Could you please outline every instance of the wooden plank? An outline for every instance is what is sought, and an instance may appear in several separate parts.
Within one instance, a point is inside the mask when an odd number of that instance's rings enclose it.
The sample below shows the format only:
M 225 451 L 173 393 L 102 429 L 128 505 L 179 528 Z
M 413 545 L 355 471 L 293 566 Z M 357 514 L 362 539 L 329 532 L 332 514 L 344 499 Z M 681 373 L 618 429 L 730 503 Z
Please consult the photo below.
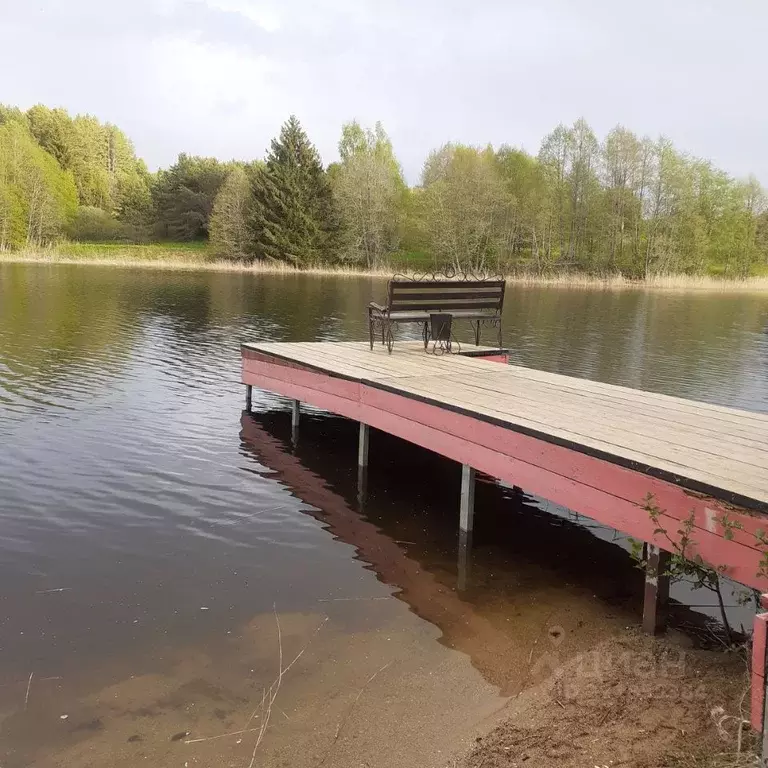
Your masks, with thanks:
M 396 293 L 397 300 L 431 300 L 437 297 L 443 297 L 451 299 L 458 299 L 491 298 L 497 301 L 502 293 L 500 288 L 484 288 L 472 290 L 461 289 L 457 290 L 448 290 L 442 289 L 427 291 L 421 289 L 398 291 Z
M 550 383 L 535 383 L 508 376 L 501 378 L 490 375 L 480 378 L 475 375 L 458 374 L 447 377 L 456 382 L 493 391 L 502 396 L 523 397 L 543 403 L 568 403 L 577 408 L 583 406 L 613 414 L 630 414 L 648 420 L 674 426 L 678 425 L 696 428 L 706 432 L 730 437 L 737 441 L 745 440 L 768 449 L 768 431 L 753 423 L 750 413 L 737 412 L 739 418 L 724 419 L 718 414 L 713 414 L 694 408 L 662 408 L 652 400 L 629 400 L 622 397 L 612 397 L 602 392 L 594 393 L 586 389 L 574 389 L 555 386 Z
M 552 392 L 553 398 L 559 398 L 563 393 L 598 398 L 602 401 L 625 402 L 630 406 L 654 410 L 660 419 L 669 415 L 671 421 L 679 413 L 693 416 L 697 415 L 729 423 L 739 430 L 744 430 L 744 436 L 761 443 L 768 434 L 768 415 L 751 412 L 649 392 L 612 385 L 514 366 L 502 370 L 484 368 L 478 369 L 474 362 L 485 363 L 455 355 L 431 359 L 439 365 L 438 360 L 451 361 L 452 368 L 470 366 L 469 372 L 482 373 L 484 380 L 491 382 L 501 391 L 507 391 L 502 388 L 516 386 L 518 379 L 528 380 L 533 379 Z
M 412 309 L 423 309 L 430 312 L 437 308 L 444 308 L 448 310 L 497 309 L 499 301 L 481 297 L 467 299 L 439 296 L 426 299 L 398 298 L 393 298 L 390 308 L 391 313 Z
M 543 435 L 549 435 L 567 443 L 593 449 L 612 456 L 659 468 L 668 472 L 729 490 L 736 493 L 768 502 L 768 470 L 732 462 L 694 450 L 679 451 L 673 444 L 638 436 L 629 436 L 607 427 L 590 424 L 588 433 L 583 427 L 579 419 L 566 412 L 554 417 L 542 409 L 533 409 L 520 404 L 511 405 L 503 399 L 490 397 L 469 399 L 464 391 L 437 377 L 398 380 L 397 387 L 400 392 L 415 394 L 430 401 L 470 410 L 513 426 L 518 426 Z
M 505 280 L 484 280 L 480 281 L 468 280 L 448 280 L 428 280 L 423 281 L 415 280 L 393 280 L 389 282 L 390 290 L 421 290 L 426 287 L 433 287 L 448 290 L 452 289 L 461 290 L 475 286 L 492 287 L 505 287 Z
M 630 400 L 636 402 L 653 403 L 663 408 L 692 408 L 698 411 L 710 413 L 731 420 L 741 420 L 747 415 L 757 422 L 764 423 L 768 429 L 768 414 L 749 411 L 653 392 L 600 382 L 541 371 L 520 366 L 509 366 L 515 376 L 544 383 L 549 383 L 553 386 L 605 394 Z
M 760 467 L 764 466 L 765 454 L 768 450 L 768 436 L 761 433 L 735 435 L 729 424 L 725 429 L 721 422 L 716 423 L 698 418 L 679 417 L 672 422 L 657 411 L 645 412 L 611 400 L 594 401 L 582 394 L 574 396 L 560 392 L 555 399 L 550 392 L 531 387 L 524 387 L 515 389 L 496 387 L 476 377 L 458 376 L 442 377 L 444 382 L 455 382 L 457 391 L 465 391 L 493 397 L 495 402 L 508 403 L 520 403 L 555 414 L 565 412 L 583 419 L 584 423 L 616 424 L 619 431 L 660 439 L 678 445 L 702 449 L 707 445 L 707 452 L 726 457 L 739 458 L 747 463 L 753 463 L 756 458 Z M 473 398 L 470 394 L 467 402 L 472 402 Z
M 425 369 L 418 362 L 409 356 L 396 357 L 392 355 L 389 359 L 371 354 L 365 370 L 358 362 L 358 358 L 346 355 L 340 350 L 320 350 L 307 349 L 298 351 L 300 361 L 319 367 L 348 374 L 359 372 L 359 380 L 370 380 L 380 378 L 390 378 L 394 379 L 403 376 L 410 376 L 423 375 Z

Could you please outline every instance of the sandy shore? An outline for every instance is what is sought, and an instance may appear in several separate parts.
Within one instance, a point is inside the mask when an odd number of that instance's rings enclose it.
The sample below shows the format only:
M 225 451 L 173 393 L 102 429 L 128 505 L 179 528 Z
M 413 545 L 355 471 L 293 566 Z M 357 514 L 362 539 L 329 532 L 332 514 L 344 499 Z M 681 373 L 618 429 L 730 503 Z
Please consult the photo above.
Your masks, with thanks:
M 676 641 L 646 639 L 635 630 L 583 622 L 581 635 L 553 625 L 528 649 L 527 642 L 510 648 L 497 662 L 498 681 L 508 680 L 506 696 L 470 663 L 470 657 L 437 641 L 441 631 L 414 616 L 400 600 L 386 599 L 359 603 L 352 612 L 346 603 L 326 603 L 314 614 L 281 614 L 261 614 L 234 637 L 202 646 L 169 649 L 159 670 L 134 660 L 131 670 L 99 670 L 76 683 L 63 678 L 20 680 L 16 688 L 5 690 L 6 707 L 0 709 L 3 768 L 62 768 L 158 766 L 216 767 L 291 766 L 295 768 L 476 768 L 617 766 L 703 768 L 737 763 L 701 761 L 735 754 L 739 719 L 744 718 L 745 666 L 739 655 L 690 650 L 682 636 Z
M 477 737 L 475 745 L 454 764 L 460 768 L 550 768 L 555 765 L 564 768 L 617 768 L 745 768 L 758 765 L 756 736 L 749 728 L 748 676 L 744 652 L 692 650 L 686 637 L 672 632 L 669 638 L 651 639 L 629 629 L 558 667 L 549 679 L 522 692 L 494 716 L 492 726 Z

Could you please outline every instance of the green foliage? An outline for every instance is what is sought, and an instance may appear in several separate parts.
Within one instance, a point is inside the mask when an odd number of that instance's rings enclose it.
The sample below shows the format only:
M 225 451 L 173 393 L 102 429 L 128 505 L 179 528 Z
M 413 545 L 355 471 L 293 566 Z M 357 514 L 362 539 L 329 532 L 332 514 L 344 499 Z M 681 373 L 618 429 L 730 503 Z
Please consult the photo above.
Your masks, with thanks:
M 21 123 L 28 130 L 29 126 L 26 114 L 16 107 L 0 104 L 0 125 L 13 121 Z
M 213 253 L 220 258 L 244 261 L 252 259 L 252 240 L 249 224 L 252 204 L 251 191 L 251 183 L 245 170 L 239 166 L 235 166 L 229 174 L 216 197 L 210 221 L 210 240 Z
M 174 165 L 153 175 L 137 157 L 129 139 L 117 127 L 88 115 L 70 116 L 66 110 L 37 105 L 26 111 L 0 104 L 0 249 L 53 241 L 63 235 L 144 242 L 151 238 L 192 242 L 213 236 L 216 252 L 226 258 L 283 260 L 299 266 L 343 261 L 376 269 L 413 252 L 428 266 L 542 274 L 569 271 L 643 279 L 664 273 L 709 274 L 738 279 L 768 273 L 768 196 L 754 177 L 737 181 L 706 161 L 679 152 L 668 139 L 641 137 L 618 125 L 601 142 L 583 119 L 557 127 L 544 138 L 536 157 L 506 144 L 497 149 L 447 144 L 429 154 L 419 187 L 407 188 L 389 138 L 379 123 L 370 131 L 353 121 L 342 126 L 338 161 L 324 172 L 317 152 L 295 118 L 285 122 L 262 167 L 239 166 L 250 182 L 247 196 L 242 173 L 228 177 L 235 164 L 181 154 Z M 230 178 L 213 225 L 211 218 L 220 188 Z
M 707 589 L 717 596 L 722 621 L 728 640 L 732 640 L 732 631 L 727 618 L 721 585 L 721 576 L 726 573 L 726 568 L 722 565 L 705 562 L 696 549 L 696 538 L 695 511 L 691 510 L 687 518 L 681 520 L 675 536 L 670 536 L 664 520 L 665 510 L 660 508 L 653 494 L 649 493 L 643 501 L 643 506 L 654 526 L 653 537 L 664 539 L 666 543 L 663 548 L 670 552 L 669 563 L 663 574 L 674 581 L 686 581 L 694 589 Z M 768 536 L 759 528 L 754 534 L 756 548 L 762 553 L 756 576 L 768 578 Z M 733 540 L 736 531 L 744 531 L 744 526 L 724 512 L 716 521 L 722 527 L 724 540 Z M 644 569 L 648 569 L 649 565 L 642 542 L 630 539 L 632 557 Z M 759 608 L 760 593 L 756 590 L 740 590 L 736 597 L 740 604 L 754 603 Z
M 190 156 L 182 152 L 175 164 L 166 170 L 160 171 L 152 191 L 154 206 L 156 233 L 160 238 L 182 241 L 190 241 L 208 238 L 210 218 L 216 196 L 230 169 L 216 159 Z
M 507 249 L 512 201 L 500 175 L 495 154 L 490 147 L 484 149 L 448 144 L 430 155 L 425 165 L 422 181 L 423 192 L 419 201 L 419 208 L 427 241 L 437 264 L 450 264 L 456 268 L 480 271 L 490 268 L 500 268 Z
M 67 228 L 67 234 L 72 240 L 90 242 L 125 242 L 133 240 L 135 236 L 131 227 L 117 220 L 105 211 L 99 208 L 88 206 L 80 206 L 73 220 Z
M 366 131 L 354 121 L 343 126 L 339 149 L 341 162 L 329 168 L 328 174 L 343 225 L 342 246 L 342 257 L 345 261 L 362 264 L 369 268 L 381 266 L 399 246 L 407 196 L 407 189 L 390 141 L 380 122 L 371 130 Z
M 332 262 L 337 259 L 340 225 L 328 178 L 322 167 L 317 151 L 295 117 L 291 116 L 282 127 L 278 138 L 273 140 L 264 166 L 255 172 L 252 185 L 253 202 L 250 224 L 254 239 L 253 250 L 254 256 L 259 259 L 286 261 L 300 267 Z
M 143 162 L 137 159 L 132 143 L 115 125 L 101 123 L 91 115 L 79 115 L 73 118 L 63 109 L 51 109 L 38 104 L 25 114 L 31 132 L 41 147 L 56 159 L 62 168 L 71 171 L 76 184 L 80 205 L 97 208 L 134 227 L 147 227 L 151 214 L 150 177 Z
M 741 278 L 757 272 L 768 262 L 768 200 L 755 178 L 740 183 L 704 161 L 678 153 L 667 139 L 640 139 L 620 125 L 612 130 L 601 144 L 583 119 L 571 126 L 559 125 L 544 139 L 537 158 L 504 145 L 495 152 L 496 166 L 483 168 L 482 157 L 492 150 L 448 145 L 430 154 L 422 173 L 422 195 L 414 211 L 437 262 L 449 262 L 468 268 L 493 265 L 500 270 L 544 272 L 574 270 L 596 274 L 620 274 L 640 278 L 666 273 L 704 274 L 717 266 L 724 275 Z
M 0 250 L 23 246 L 37 246 L 49 243 L 56 239 L 75 214 L 77 203 L 77 193 L 72 175 L 64 171 L 54 158 L 39 146 L 22 121 L 12 120 L 0 125 Z

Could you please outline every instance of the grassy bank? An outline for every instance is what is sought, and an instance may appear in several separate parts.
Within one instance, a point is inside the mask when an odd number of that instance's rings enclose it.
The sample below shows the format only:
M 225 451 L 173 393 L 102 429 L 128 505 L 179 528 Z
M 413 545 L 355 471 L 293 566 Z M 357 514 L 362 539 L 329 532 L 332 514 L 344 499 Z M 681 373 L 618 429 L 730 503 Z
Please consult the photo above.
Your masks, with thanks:
M 249 265 L 212 258 L 206 243 L 169 243 L 140 245 L 77 243 L 65 243 L 49 249 L 0 252 L 0 263 L 86 264 L 181 271 L 188 270 L 240 272 L 289 275 L 299 273 L 297 269 L 282 263 L 258 263 Z M 509 275 L 510 283 L 532 286 L 543 285 L 566 288 L 629 290 L 645 290 L 768 293 L 768 268 L 761 273 L 740 281 L 714 275 L 691 276 L 687 275 L 657 275 L 645 281 L 630 280 L 621 275 L 601 277 L 575 273 L 545 276 L 535 275 Z M 397 272 L 428 272 L 432 267 L 429 257 L 423 254 L 403 254 L 393 259 L 390 266 L 375 270 L 368 270 L 347 266 L 333 266 L 309 268 L 300 273 L 351 277 L 367 276 L 386 278 Z

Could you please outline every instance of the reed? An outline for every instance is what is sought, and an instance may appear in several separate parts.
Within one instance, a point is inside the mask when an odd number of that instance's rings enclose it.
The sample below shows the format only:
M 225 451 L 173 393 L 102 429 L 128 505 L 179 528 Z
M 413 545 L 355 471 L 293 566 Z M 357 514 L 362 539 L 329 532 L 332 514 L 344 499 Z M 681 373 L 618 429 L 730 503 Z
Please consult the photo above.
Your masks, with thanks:
M 0 253 L 0 263 L 84 264 L 169 271 L 204 271 L 280 275 L 287 276 L 310 275 L 354 278 L 367 277 L 381 279 L 387 278 L 397 271 L 408 271 L 402 266 L 390 266 L 373 269 L 333 265 L 299 269 L 287 264 L 275 262 L 259 262 L 251 264 L 211 259 L 205 246 L 167 245 L 110 245 L 71 244 L 61 247 Z M 597 276 L 574 273 L 565 273 L 547 276 L 519 273 L 506 276 L 510 284 L 526 287 L 544 286 L 567 289 L 640 290 L 647 291 L 737 293 L 768 293 L 768 275 L 755 276 L 740 280 L 713 276 L 697 276 L 674 274 L 655 275 L 645 280 L 631 280 L 620 274 Z

